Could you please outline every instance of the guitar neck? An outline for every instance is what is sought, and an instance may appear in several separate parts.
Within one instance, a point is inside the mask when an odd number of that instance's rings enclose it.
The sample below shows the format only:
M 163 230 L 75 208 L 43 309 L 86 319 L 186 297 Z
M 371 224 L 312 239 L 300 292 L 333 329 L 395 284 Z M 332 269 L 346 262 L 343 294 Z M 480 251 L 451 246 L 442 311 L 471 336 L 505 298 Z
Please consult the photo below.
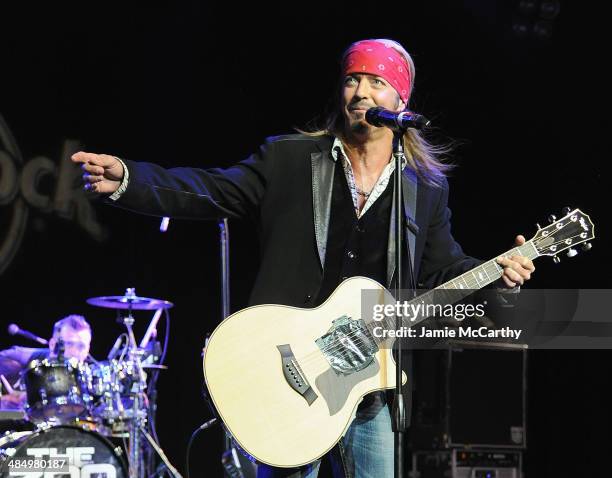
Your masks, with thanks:
M 483 288 L 501 278 L 503 269 L 494 258 L 435 288 L 407 302 L 407 307 L 411 310 L 426 310 L 428 305 L 439 304 L 443 305 L 452 304 L 461 300 L 476 291 Z M 515 255 L 525 256 L 531 260 L 541 256 L 531 239 L 524 244 L 507 251 L 500 255 L 508 257 Z M 416 317 L 402 317 L 402 326 L 413 327 L 428 318 L 427 314 L 421 313 Z M 382 321 L 376 324 L 391 329 L 396 329 L 396 317 L 385 317 Z
M 444 289 L 451 289 L 455 290 L 464 289 L 477 290 L 487 286 L 500 278 L 503 272 L 503 268 L 497 263 L 496 258 L 488 261 L 437 287 L 429 292 L 438 291 Z M 515 255 L 525 256 L 530 259 L 538 258 L 539 254 L 535 246 L 532 241 L 527 241 L 524 245 L 516 247 L 499 255 L 509 257 Z

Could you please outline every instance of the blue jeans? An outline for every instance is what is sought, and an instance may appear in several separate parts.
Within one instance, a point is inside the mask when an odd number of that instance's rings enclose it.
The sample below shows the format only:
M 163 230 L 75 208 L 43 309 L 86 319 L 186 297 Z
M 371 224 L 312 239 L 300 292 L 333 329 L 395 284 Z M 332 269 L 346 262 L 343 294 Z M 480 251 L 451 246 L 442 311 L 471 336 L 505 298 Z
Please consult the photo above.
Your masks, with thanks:
M 358 408 L 355 419 L 350 426 L 345 435 L 334 449 L 330 452 L 330 456 L 333 472 L 335 478 L 383 478 L 392 477 L 394 473 L 394 436 L 391 426 L 391 419 L 384 392 L 376 392 L 366 396 Z M 257 478 L 316 478 L 320 467 L 320 459 L 308 466 L 291 470 L 274 468 L 263 465 L 258 466 Z

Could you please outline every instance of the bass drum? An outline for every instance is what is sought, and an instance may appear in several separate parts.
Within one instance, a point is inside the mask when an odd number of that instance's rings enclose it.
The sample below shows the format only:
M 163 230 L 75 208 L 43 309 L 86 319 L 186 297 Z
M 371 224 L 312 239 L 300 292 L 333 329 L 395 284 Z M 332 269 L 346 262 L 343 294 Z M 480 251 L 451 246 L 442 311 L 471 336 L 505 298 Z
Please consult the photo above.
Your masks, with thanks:
M 67 467 L 60 471 L 56 469 L 32 469 L 28 471 L 38 471 L 43 476 L 66 476 L 72 478 L 128 478 L 128 474 L 123 451 L 120 447 L 115 447 L 105 438 L 99 434 L 76 427 L 66 426 L 58 426 L 33 432 L 16 432 L 0 437 L 0 476 L 22 476 L 15 473 L 14 465 L 27 460 L 34 463 L 47 464 L 55 462 L 54 466 L 58 466 L 57 460 L 67 460 Z M 20 468 L 19 472 L 25 472 L 29 470 Z M 12 462 L 13 468 L 8 468 Z M 23 476 L 29 476 L 26 472 Z

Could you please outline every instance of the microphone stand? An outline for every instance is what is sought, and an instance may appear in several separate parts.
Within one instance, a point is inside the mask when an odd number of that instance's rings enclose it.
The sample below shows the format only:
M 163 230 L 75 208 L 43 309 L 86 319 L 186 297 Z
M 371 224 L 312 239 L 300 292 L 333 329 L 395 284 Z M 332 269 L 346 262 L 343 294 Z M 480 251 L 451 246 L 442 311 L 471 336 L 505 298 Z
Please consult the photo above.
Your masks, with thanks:
M 403 207 L 402 180 L 403 175 L 402 166 L 402 161 L 404 157 L 403 138 L 406 128 L 401 128 L 394 130 L 393 151 L 395 166 L 395 189 L 394 200 L 395 222 L 394 232 L 395 240 L 395 270 L 396 274 L 395 289 L 395 301 L 401 301 L 403 272 L 402 265 L 402 251 L 404 247 L 405 216 Z M 396 352 L 396 385 L 392 410 L 392 427 L 395 435 L 394 446 L 394 478 L 403 478 L 405 473 L 405 445 L 407 428 L 405 399 L 402 391 L 403 365 L 403 338 L 396 338 L 395 342 Z M 413 299 L 416 295 L 414 273 L 411 265 L 410 248 L 406 247 L 408 258 L 408 265 L 410 273 L 410 282 L 409 289 Z M 401 330 L 401 318 L 396 313 L 395 322 L 396 330 Z
M 228 218 L 223 218 L 218 222 L 220 238 L 220 258 L 221 280 L 221 301 L 222 315 L 221 320 L 226 319 L 230 314 L 230 260 L 229 249 L 230 243 L 228 222 Z M 222 464 L 225 456 L 230 456 L 235 457 L 234 445 L 230 437 L 223 431 L 223 443 Z M 240 463 L 235 459 L 235 464 L 240 468 Z
M 220 258 L 221 280 L 221 291 L 222 321 L 231 314 L 230 299 L 230 243 L 228 221 L 227 217 L 218 221 L 220 240 Z M 242 478 L 244 474 L 242 470 L 242 466 L 237 454 L 235 444 L 223 427 L 223 450 L 221 462 L 225 473 L 229 476 Z
M 229 240 L 228 219 L 223 217 L 218 223 L 219 228 L 220 250 L 221 293 L 221 303 L 222 315 L 221 320 L 223 320 L 230 315 L 230 306 L 229 283 L 230 278 L 229 259 Z M 231 440 L 226 433 L 223 433 L 223 454 L 232 449 L 232 444 Z

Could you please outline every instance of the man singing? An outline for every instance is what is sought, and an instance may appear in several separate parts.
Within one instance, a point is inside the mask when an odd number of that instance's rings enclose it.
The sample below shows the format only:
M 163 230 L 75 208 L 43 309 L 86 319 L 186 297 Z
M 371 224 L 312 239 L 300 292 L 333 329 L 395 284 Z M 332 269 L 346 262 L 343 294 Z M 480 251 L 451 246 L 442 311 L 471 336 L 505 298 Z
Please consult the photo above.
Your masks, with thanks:
M 393 257 L 396 246 L 390 233 L 395 169 L 392 159 L 393 132 L 388 128 L 372 126 L 365 121 L 365 111 L 374 106 L 398 112 L 408 107 L 415 76 L 413 61 L 404 48 L 394 40 L 362 40 L 351 45 L 342 57 L 340 86 L 334 109 L 322 130 L 309 133 L 271 138 L 247 159 L 227 169 L 178 168 L 166 170 L 154 164 L 122 160 L 110 155 L 79 152 L 71 158 L 82 165 L 86 189 L 108 196 L 108 201 L 120 207 L 145 214 L 198 219 L 226 217 L 254 219 L 257 223 L 261 248 L 261 265 L 250 299 L 252 304 L 272 303 L 303 307 L 318 306 L 347 276 L 366 276 L 392 288 L 398 279 L 402 287 L 432 288 L 480 264 L 478 260 L 465 255 L 451 234 L 446 167 L 437 157 L 439 150 L 431 145 L 415 130 L 408 130 L 403 138 L 405 157 L 402 174 L 403 188 L 416 198 L 414 211 L 403 210 L 408 220 L 415 224 L 416 238 L 399 246 L 406 258 L 410 249 L 417 284 L 409 284 L 408 266 L 400 279 L 395 275 Z M 393 436 L 385 392 L 376 392 L 365 397 L 350 428 L 331 453 L 332 465 L 337 476 L 376 478 L 393 476 Z M 498 258 L 504 273 L 498 285 L 511 289 L 524 283 L 534 270 L 532 262 L 524 256 Z M 282 470 L 261 465 L 257 476 L 317 476 L 319 461 L 299 470 Z M 524 243 L 523 236 L 517 236 L 516 245 Z

